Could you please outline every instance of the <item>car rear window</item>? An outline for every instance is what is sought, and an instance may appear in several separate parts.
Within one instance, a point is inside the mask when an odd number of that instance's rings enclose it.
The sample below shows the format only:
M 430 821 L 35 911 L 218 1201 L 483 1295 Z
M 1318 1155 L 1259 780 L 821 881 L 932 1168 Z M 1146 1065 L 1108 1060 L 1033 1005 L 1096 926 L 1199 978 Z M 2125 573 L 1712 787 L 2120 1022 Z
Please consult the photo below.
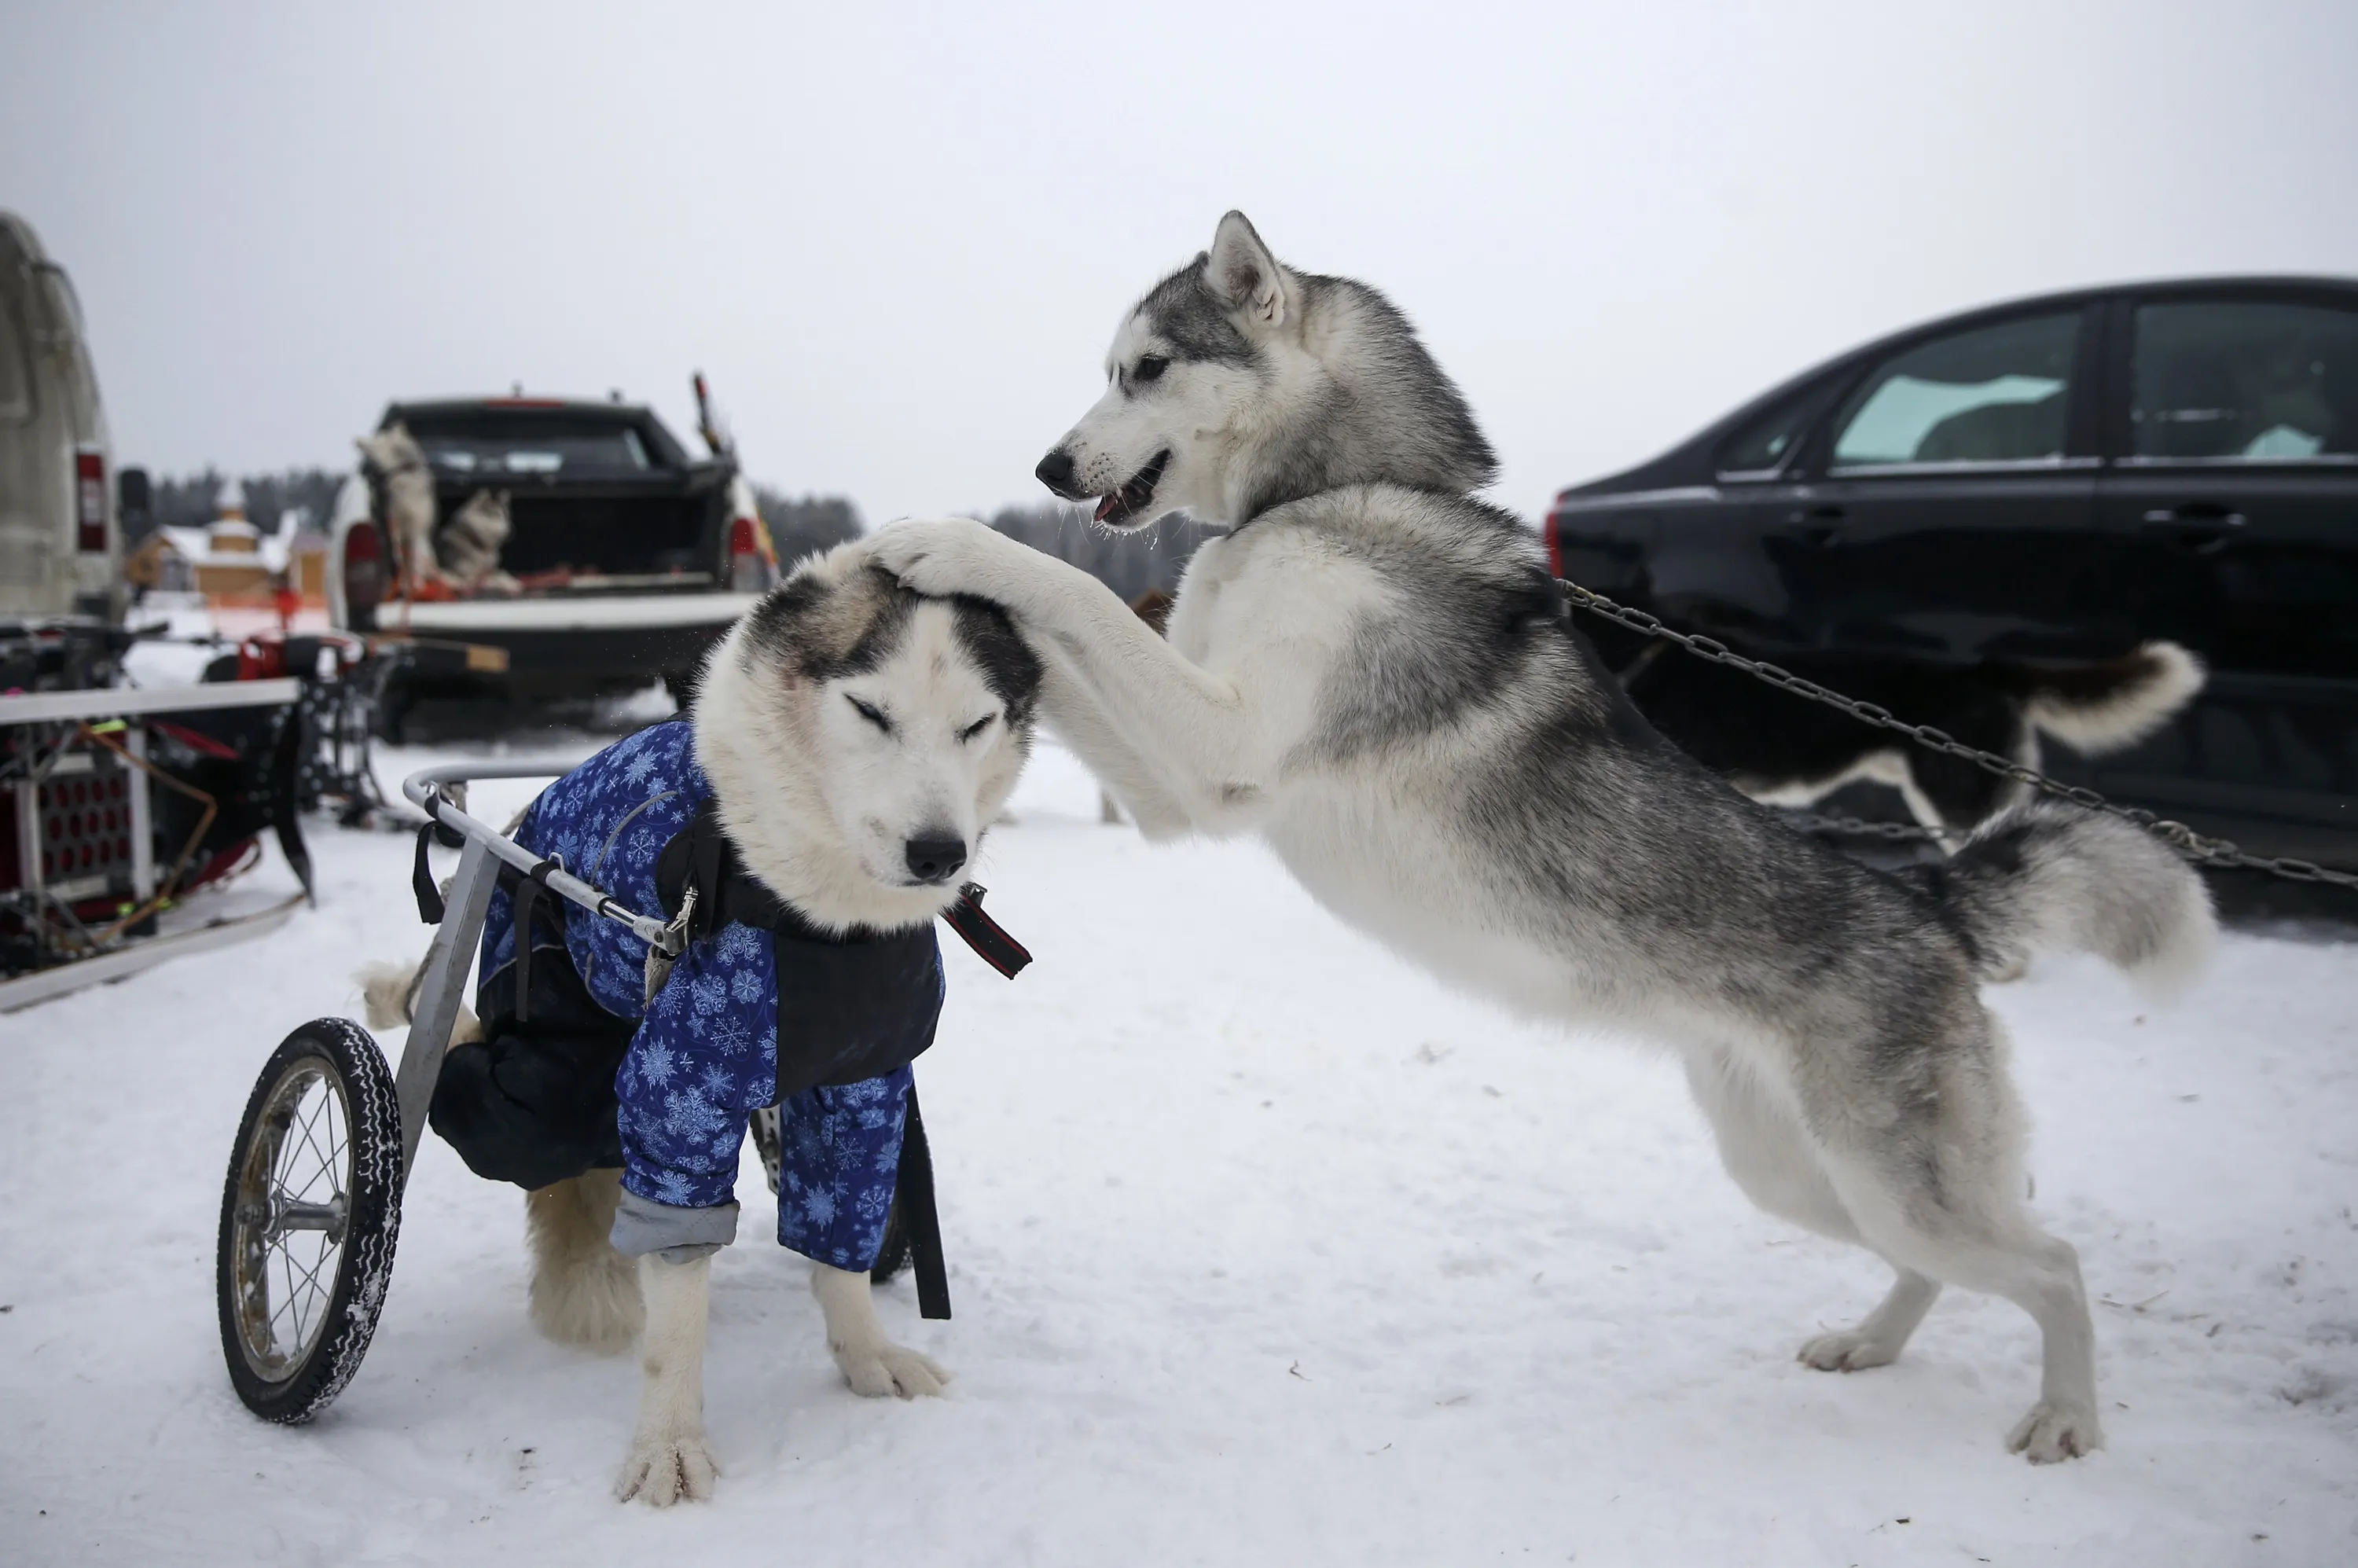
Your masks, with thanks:
M 2146 461 L 2348 462 L 2358 460 L 2358 311 L 2290 303 L 2215 301 L 2145 305 L 2136 311 L 2132 381 L 2132 455 Z
M 1787 399 L 1758 415 L 1738 429 L 1721 445 L 1714 463 L 1720 473 L 1733 475 L 1766 474 L 1779 470 L 1790 455 L 1799 438 L 1824 401 L 1815 388 Z
M 412 417 L 407 424 L 430 465 L 444 473 L 471 477 L 531 476 L 622 477 L 648 473 L 663 467 L 635 426 L 610 419 L 543 416 L 505 415 L 493 412 L 459 416 Z

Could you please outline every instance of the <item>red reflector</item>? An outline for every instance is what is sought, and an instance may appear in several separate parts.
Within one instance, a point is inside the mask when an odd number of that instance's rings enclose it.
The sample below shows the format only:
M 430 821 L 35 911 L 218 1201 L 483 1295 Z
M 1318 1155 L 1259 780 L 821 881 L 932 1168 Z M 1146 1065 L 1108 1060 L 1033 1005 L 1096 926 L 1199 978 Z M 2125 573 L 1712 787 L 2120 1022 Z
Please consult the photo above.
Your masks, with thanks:
M 739 516 L 732 520 L 730 535 L 729 553 L 732 556 L 752 556 L 760 553 L 755 524 L 752 518 Z
M 84 449 L 76 454 L 77 524 L 77 549 L 85 553 L 103 553 L 107 547 L 105 469 L 103 453 Z
M 366 625 L 384 596 L 384 540 L 373 522 L 362 521 L 349 528 L 343 535 L 341 568 L 347 612 L 362 618 L 356 624 Z

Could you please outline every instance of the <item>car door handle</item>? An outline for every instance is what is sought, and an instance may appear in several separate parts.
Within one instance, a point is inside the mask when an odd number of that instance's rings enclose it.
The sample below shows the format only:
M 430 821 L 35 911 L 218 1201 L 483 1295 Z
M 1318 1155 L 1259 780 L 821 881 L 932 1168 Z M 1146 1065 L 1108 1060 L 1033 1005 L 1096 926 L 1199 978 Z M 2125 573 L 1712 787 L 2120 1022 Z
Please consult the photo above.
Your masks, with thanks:
M 2141 521 L 2147 531 L 2166 535 L 2173 546 L 2193 554 L 2211 555 L 2223 551 L 2234 532 L 2246 524 L 2244 514 L 2219 503 L 2194 503 L 2173 508 L 2157 508 L 2145 511 Z
M 1841 536 L 1840 524 L 1845 515 L 1842 506 L 1829 503 L 1804 508 L 1796 508 L 1789 513 L 1786 521 L 1798 539 L 1813 546 L 1826 546 Z
M 2226 530 L 2244 526 L 2246 519 L 2244 514 L 2216 503 L 2195 503 L 2174 508 L 2158 508 L 2146 511 L 2141 521 L 2147 525 L 2182 529 L 2197 528 Z

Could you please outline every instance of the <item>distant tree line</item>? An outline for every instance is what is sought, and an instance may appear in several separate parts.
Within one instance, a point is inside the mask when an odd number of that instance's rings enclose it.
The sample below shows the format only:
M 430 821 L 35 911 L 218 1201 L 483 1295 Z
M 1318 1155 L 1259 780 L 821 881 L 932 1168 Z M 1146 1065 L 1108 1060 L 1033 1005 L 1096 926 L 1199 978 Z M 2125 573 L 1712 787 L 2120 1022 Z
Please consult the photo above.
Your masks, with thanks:
M 313 527 L 323 527 L 331 514 L 335 498 L 345 475 L 312 467 L 243 477 L 246 518 L 264 533 L 274 533 L 283 514 L 292 507 L 305 510 Z M 217 517 L 219 497 L 225 476 L 210 466 L 200 473 L 183 478 L 151 476 L 149 509 L 144 517 L 128 513 L 122 518 L 126 546 L 134 546 L 158 526 L 202 526 Z
M 792 497 L 774 488 L 756 483 L 753 487 L 758 510 L 771 535 L 782 568 L 860 535 L 865 530 L 858 509 L 847 497 L 810 495 Z
M 1174 589 L 1189 558 L 1209 533 L 1200 525 L 1173 518 L 1128 534 L 1099 528 L 1091 520 L 1093 508 L 1086 503 L 1047 502 L 1003 507 L 987 521 L 991 529 L 1086 570 L 1127 601 L 1152 589 Z

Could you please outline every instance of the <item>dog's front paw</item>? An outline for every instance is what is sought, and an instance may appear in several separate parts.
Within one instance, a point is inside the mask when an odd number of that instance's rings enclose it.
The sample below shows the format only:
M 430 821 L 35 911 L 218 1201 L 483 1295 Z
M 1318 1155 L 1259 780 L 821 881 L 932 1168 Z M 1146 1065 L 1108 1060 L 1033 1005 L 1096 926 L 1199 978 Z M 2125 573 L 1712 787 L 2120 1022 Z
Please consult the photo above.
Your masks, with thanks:
M 2097 1416 L 2093 1409 L 2042 1400 L 2033 1408 L 2007 1436 L 2007 1451 L 2021 1454 L 2035 1464 L 2048 1464 L 2084 1455 L 2103 1446 L 2104 1439 Z
M 1024 548 L 971 518 L 900 520 L 879 531 L 871 544 L 871 559 L 915 593 L 936 597 L 968 594 L 1004 602 L 1013 586 L 1015 574 L 1009 570 L 1009 552 Z
M 719 1470 L 702 1432 L 641 1433 L 635 1437 L 614 1488 L 619 1501 L 640 1500 L 654 1508 L 665 1508 L 679 1500 L 703 1501 L 710 1498 Z
M 904 1399 L 939 1396 L 953 1374 L 923 1354 L 884 1340 L 871 1344 L 829 1346 L 836 1362 L 852 1390 L 864 1397 L 879 1398 L 890 1395 Z

